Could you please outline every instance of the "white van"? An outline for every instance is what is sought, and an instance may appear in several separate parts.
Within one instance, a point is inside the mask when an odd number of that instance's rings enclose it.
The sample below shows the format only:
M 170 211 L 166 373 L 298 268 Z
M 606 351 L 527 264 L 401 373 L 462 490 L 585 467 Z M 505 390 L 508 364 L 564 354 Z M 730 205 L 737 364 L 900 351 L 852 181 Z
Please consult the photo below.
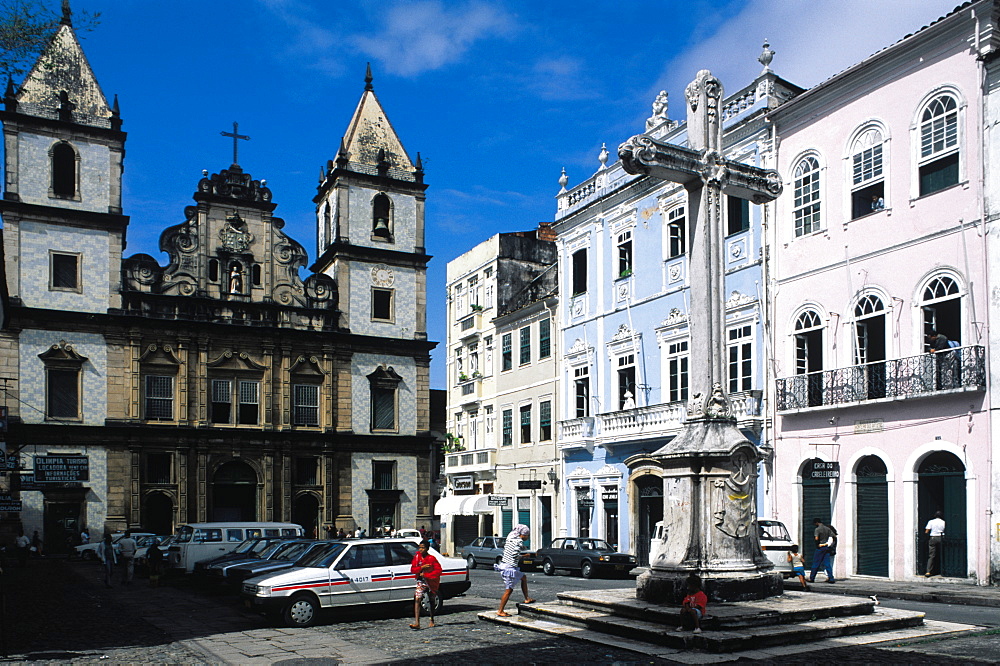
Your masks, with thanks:
M 190 574 L 198 561 L 216 557 L 233 550 L 246 539 L 265 536 L 276 536 L 299 537 L 304 536 L 304 529 L 299 524 L 280 522 L 211 522 L 182 524 L 177 529 L 167 554 L 167 567 L 171 569 L 181 569 Z

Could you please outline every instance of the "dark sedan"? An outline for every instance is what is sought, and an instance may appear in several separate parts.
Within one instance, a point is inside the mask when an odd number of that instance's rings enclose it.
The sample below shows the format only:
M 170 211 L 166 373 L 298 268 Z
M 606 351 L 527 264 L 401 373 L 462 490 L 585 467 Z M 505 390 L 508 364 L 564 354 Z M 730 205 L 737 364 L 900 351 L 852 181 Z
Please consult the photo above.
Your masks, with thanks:
M 554 575 L 557 569 L 565 569 L 577 571 L 585 578 L 591 578 L 598 574 L 612 574 L 625 575 L 636 566 L 637 560 L 633 555 L 618 552 L 609 544 L 602 539 L 568 537 L 555 539 L 549 547 L 540 549 L 536 553 L 538 561 L 542 563 L 543 572 L 547 575 Z
M 194 573 L 199 574 L 209 573 L 214 566 L 234 562 L 260 558 L 263 552 L 276 542 L 289 540 L 295 537 L 254 537 L 246 540 L 239 544 L 235 550 L 216 557 L 200 561 L 195 564 Z
M 220 579 L 224 582 L 231 581 L 231 572 L 238 567 L 250 564 L 273 560 L 294 545 L 303 542 L 312 543 L 312 540 L 301 538 L 283 539 L 272 541 L 264 550 L 250 558 L 216 563 L 206 568 L 206 572 L 211 576 Z
M 501 561 L 505 544 L 505 538 L 497 536 L 483 536 L 477 538 L 471 543 L 461 548 L 461 556 L 466 559 L 469 570 L 475 569 L 479 563 L 491 566 Z M 519 567 L 524 570 L 532 570 L 536 568 L 538 561 L 533 551 L 522 551 L 519 561 Z
M 297 564 L 318 547 L 331 541 L 301 541 L 294 543 L 276 554 L 270 560 L 256 561 L 246 561 L 230 568 L 227 577 L 228 581 L 238 583 L 246 579 L 253 577 L 272 574 L 301 565 Z

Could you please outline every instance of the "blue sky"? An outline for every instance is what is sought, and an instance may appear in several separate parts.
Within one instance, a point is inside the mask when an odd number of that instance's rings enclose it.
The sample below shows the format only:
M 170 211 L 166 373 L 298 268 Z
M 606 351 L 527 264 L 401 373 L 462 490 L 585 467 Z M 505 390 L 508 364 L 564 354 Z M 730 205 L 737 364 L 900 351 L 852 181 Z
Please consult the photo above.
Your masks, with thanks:
M 287 229 L 316 258 L 313 197 L 320 167 L 335 154 L 363 88 L 365 62 L 372 62 L 375 90 L 412 159 L 420 151 L 429 185 L 427 204 L 427 251 L 434 256 L 429 268 L 429 337 L 441 343 L 433 355 L 432 387 L 444 388 L 444 291 L 446 263 L 497 232 L 532 228 L 553 218 L 560 171 L 565 167 L 572 187 L 596 170 L 602 142 L 611 149 L 641 130 L 657 90 L 669 92 L 673 119 L 681 116 L 683 88 L 699 69 L 711 69 L 731 92 L 745 86 L 761 69 L 756 59 L 766 38 L 776 53 L 771 69 L 799 86 L 810 87 L 952 10 L 957 0 L 684 0 L 604 2 L 479 1 L 179 0 L 74 0 L 73 7 L 103 13 L 96 30 L 82 35 L 84 48 L 109 101 L 117 93 L 127 133 L 124 206 L 131 219 L 126 256 L 145 251 L 166 263 L 156 244 L 162 228 L 180 222 L 204 168 L 215 173 L 231 163 L 232 143 L 219 135 L 236 121 L 252 141 L 241 142 L 239 163 L 257 179 L 266 179 Z

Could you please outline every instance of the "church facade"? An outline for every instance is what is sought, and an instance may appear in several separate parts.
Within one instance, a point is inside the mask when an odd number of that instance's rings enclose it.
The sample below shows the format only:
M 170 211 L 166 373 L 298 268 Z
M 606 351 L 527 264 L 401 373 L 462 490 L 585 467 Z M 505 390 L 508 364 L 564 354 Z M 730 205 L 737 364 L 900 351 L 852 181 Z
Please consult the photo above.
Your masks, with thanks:
M 21 468 L 9 478 L 24 507 L 20 515 L 8 514 L 7 523 L 44 534 L 48 548 L 57 549 L 86 525 L 93 534 L 129 528 L 168 533 L 180 522 L 218 520 L 292 520 L 321 535 L 325 527 L 373 530 L 431 523 L 432 446 L 429 407 L 430 343 L 426 335 L 423 171 L 408 156 L 375 95 L 370 77 L 335 158 L 324 170 L 316 198 L 317 260 L 310 266 L 305 248 L 285 233 L 268 186 L 234 163 L 195 182 L 193 201 L 159 237 L 167 265 L 146 254 L 122 257 L 129 217 L 123 214 L 121 187 L 125 139 L 116 101 L 108 105 L 66 16 L 48 49 L 56 68 L 36 66 L 19 88 L 8 86 L 3 119 L 7 176 L 2 204 L 4 265 L 10 301 L 8 326 L 0 335 L 10 419 L 8 443 Z M 61 463 L 77 470 L 57 482 L 48 469 Z

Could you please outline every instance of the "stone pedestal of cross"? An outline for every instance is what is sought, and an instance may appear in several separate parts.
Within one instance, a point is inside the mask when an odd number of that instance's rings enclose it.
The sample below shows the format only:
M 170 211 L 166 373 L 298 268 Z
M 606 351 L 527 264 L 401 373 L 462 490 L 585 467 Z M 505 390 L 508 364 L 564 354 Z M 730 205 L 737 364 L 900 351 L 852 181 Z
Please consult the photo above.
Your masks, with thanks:
M 775 199 L 783 191 L 779 173 L 724 159 L 721 120 L 722 85 L 708 70 L 702 70 L 686 89 L 688 148 L 662 143 L 642 134 L 631 138 L 618 149 L 625 171 L 680 183 L 687 189 L 690 247 L 688 253 L 691 309 L 689 313 L 690 387 L 693 397 L 689 403 L 686 422 L 680 434 L 652 455 L 663 468 L 664 533 L 662 544 L 651 556 L 650 570 L 637 579 L 637 597 L 654 603 L 678 603 L 684 598 L 688 576 L 697 575 L 710 599 L 724 601 L 761 599 L 782 593 L 782 579 L 761 551 L 756 523 L 756 487 L 758 450 L 738 429 L 725 394 L 726 352 L 724 342 L 725 313 L 722 215 L 723 195 L 737 196 L 761 204 Z

